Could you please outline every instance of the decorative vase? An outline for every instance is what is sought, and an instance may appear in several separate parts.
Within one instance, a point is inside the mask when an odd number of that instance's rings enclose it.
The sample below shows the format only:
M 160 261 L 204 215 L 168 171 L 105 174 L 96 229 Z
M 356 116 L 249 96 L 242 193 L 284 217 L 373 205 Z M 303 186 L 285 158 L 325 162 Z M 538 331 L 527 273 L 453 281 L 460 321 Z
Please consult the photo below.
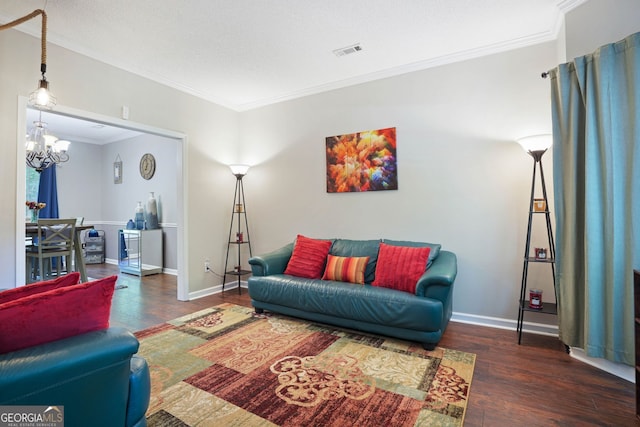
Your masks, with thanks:
M 33 223 L 37 223 L 39 218 L 39 209 L 30 209 L 30 216 L 31 214 L 30 222 Z
M 134 217 L 136 229 L 141 230 L 145 229 L 144 228 L 144 209 L 142 205 L 142 202 L 138 201 L 137 204 L 135 211 L 135 217 Z
M 154 196 L 154 192 L 150 192 L 149 198 L 147 202 L 146 219 L 148 229 L 155 229 L 159 228 L 158 211 L 157 206 L 157 202 Z

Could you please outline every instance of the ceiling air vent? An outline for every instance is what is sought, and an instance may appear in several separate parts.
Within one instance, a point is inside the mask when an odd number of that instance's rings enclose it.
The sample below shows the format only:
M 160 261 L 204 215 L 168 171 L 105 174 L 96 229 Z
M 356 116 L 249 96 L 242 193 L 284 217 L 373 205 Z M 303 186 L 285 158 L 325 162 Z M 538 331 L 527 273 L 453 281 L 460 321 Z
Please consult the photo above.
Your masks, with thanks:
M 363 50 L 360 44 L 358 43 L 353 45 L 341 48 L 334 50 L 333 51 L 334 54 L 339 57 L 355 53 Z

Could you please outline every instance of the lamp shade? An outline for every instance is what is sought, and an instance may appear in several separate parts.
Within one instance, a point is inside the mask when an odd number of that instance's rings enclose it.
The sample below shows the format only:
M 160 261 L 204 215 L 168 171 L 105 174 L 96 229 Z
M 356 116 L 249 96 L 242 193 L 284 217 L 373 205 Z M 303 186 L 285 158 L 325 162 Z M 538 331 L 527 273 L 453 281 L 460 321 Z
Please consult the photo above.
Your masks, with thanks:
M 541 135 L 536 135 L 524 137 L 517 140 L 517 141 L 522 147 L 526 152 L 544 151 L 548 149 L 552 144 L 553 140 L 551 134 L 539 134 Z
M 249 165 L 239 164 L 233 164 L 229 166 L 233 174 L 237 176 L 242 176 L 246 175 L 250 167 Z

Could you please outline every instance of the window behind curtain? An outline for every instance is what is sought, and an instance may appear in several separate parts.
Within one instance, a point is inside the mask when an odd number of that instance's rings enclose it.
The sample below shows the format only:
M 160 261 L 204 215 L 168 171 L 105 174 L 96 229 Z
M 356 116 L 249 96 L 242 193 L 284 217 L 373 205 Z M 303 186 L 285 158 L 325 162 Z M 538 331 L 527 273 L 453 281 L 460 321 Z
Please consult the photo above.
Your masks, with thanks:
M 26 180 L 25 178 L 26 186 L 26 201 L 37 201 L 40 174 L 34 169 L 30 167 L 26 167 Z M 30 214 L 28 209 L 25 204 L 25 218 L 29 218 Z

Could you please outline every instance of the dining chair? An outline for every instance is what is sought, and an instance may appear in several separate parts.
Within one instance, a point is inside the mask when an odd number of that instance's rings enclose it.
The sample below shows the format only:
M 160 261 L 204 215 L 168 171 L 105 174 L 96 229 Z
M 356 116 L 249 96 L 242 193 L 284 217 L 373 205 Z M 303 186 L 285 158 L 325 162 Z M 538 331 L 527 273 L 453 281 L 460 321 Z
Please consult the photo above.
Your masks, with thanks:
M 76 219 L 73 218 L 69 219 L 42 219 L 38 220 L 38 231 L 37 238 L 32 245 L 26 248 L 26 256 L 31 265 L 31 269 L 27 278 L 27 283 L 31 283 L 38 280 L 47 280 L 53 277 L 54 275 L 59 276 L 68 273 L 70 269 L 74 246 Z

